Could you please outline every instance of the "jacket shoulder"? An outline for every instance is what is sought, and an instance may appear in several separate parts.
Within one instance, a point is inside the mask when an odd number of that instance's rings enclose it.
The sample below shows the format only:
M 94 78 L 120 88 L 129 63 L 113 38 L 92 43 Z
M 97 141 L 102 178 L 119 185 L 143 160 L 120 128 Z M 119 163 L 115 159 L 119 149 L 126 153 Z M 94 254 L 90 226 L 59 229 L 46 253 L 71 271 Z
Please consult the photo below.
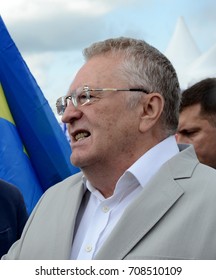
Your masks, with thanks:
M 80 172 L 75 174 L 71 176 L 70 176 L 58 183 L 49 188 L 45 193 L 55 192 L 59 192 L 65 191 L 76 185 L 81 183 L 82 181 L 83 174 L 84 173 Z

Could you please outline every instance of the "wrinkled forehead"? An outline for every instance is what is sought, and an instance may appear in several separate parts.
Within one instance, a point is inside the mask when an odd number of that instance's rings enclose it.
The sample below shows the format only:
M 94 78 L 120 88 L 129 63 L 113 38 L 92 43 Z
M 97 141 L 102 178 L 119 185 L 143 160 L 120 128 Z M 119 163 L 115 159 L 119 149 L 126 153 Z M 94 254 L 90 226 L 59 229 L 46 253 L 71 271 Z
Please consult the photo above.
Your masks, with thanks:
M 116 86 L 114 87 L 121 85 L 121 63 L 122 59 L 111 56 L 106 56 L 100 55 L 92 58 L 85 63 L 78 71 L 75 76 L 73 81 L 70 86 L 70 91 L 83 86 L 86 85 L 96 87 L 107 87 Z

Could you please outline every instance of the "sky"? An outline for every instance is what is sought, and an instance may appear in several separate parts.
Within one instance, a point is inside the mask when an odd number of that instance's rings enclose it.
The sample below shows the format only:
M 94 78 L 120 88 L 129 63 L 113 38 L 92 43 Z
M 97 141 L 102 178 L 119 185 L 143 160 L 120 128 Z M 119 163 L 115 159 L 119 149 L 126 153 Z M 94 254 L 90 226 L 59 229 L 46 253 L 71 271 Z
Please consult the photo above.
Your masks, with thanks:
M 83 64 L 82 50 L 93 42 L 113 37 L 125 36 L 143 39 L 164 53 L 174 32 L 177 21 L 180 16 L 184 18 L 186 24 L 192 34 L 195 41 L 201 52 L 204 52 L 211 48 L 216 42 L 216 0 L 0 0 L 0 14 L 4 21 L 9 32 L 49 103 L 55 112 L 55 102 L 58 97 L 66 94 L 69 87 L 77 71 Z

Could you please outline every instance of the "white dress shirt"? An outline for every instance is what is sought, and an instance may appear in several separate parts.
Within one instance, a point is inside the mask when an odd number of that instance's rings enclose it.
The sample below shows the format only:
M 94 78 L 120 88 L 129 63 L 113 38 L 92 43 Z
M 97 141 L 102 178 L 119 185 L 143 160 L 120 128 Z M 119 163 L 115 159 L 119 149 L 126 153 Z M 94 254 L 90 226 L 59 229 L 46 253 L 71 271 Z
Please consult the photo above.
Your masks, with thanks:
M 133 164 L 119 179 L 114 192 L 112 196 L 108 198 L 104 198 L 102 194 L 98 190 L 93 187 L 89 181 L 86 181 L 86 187 L 90 192 L 90 196 L 78 226 L 72 246 L 71 259 L 79 259 L 84 260 L 93 259 L 106 240 L 125 210 L 134 199 L 138 196 L 152 176 L 156 173 L 163 164 L 179 152 L 179 150 L 174 136 L 170 136 L 148 151 Z

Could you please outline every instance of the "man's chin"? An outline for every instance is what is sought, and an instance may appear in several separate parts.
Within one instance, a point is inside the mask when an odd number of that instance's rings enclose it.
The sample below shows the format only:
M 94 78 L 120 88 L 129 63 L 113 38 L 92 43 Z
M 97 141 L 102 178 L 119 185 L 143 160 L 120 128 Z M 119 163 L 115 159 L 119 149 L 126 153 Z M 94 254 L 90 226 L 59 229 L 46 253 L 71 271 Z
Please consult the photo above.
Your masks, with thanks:
M 72 154 L 70 158 L 70 160 L 73 166 L 74 165 L 76 167 L 80 168 L 81 169 L 85 164 L 84 163 L 84 159 L 80 159 L 82 158 L 76 156 Z

